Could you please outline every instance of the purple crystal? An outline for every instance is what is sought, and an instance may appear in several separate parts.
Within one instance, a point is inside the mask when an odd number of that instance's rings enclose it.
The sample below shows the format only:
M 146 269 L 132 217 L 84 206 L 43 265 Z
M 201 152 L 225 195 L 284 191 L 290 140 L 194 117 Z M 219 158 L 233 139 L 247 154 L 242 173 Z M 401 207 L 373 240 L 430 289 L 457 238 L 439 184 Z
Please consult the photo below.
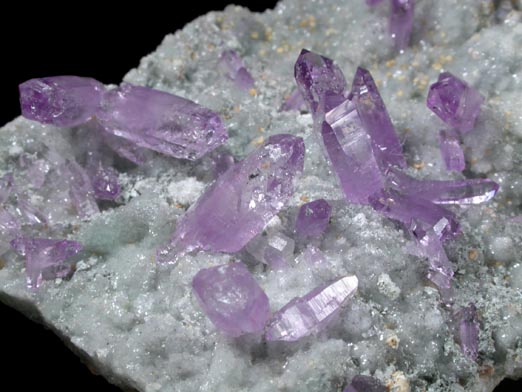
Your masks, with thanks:
M 47 220 L 43 214 L 36 208 L 32 205 L 26 197 L 19 195 L 17 197 L 17 202 L 15 210 L 18 215 L 22 220 L 23 224 L 30 225 L 43 225 L 47 223 Z
M 407 167 L 402 151 L 402 147 L 398 137 L 376 85 L 369 71 L 363 68 L 359 67 L 356 72 L 353 82 L 350 97 L 355 105 L 362 124 L 364 128 L 370 137 L 374 156 L 380 168 L 384 170 L 389 166 Z
M 358 115 L 350 101 L 345 101 L 345 103 L 326 114 L 326 120 L 322 125 L 321 135 L 327 155 L 330 160 L 333 170 L 347 199 L 353 203 L 368 204 L 368 197 L 377 192 L 383 187 L 384 183 L 381 173 L 373 155 L 368 135 L 362 127 Z
M 439 222 L 447 222 L 440 230 L 441 238 L 446 239 L 451 238 L 460 233 L 460 228 L 455 216 L 452 212 L 427 200 L 414 196 L 402 194 L 392 189 L 388 189 L 379 192 L 369 198 L 370 204 L 375 210 L 387 217 L 399 221 L 408 228 L 413 230 L 419 235 L 423 235 L 427 231 L 434 228 Z
M 95 199 L 95 193 L 89 177 L 86 171 L 77 163 L 73 161 L 67 161 L 63 166 L 62 164 L 61 172 L 69 186 L 69 194 L 72 202 L 78 214 L 81 218 L 85 218 L 99 212 L 99 209 Z
M 272 270 L 283 270 L 288 268 L 289 264 L 293 259 L 295 245 L 295 241 L 282 233 L 262 233 L 254 238 L 245 246 L 245 250 L 258 261 L 270 266 Z
M 358 286 L 358 280 L 356 276 L 346 276 L 331 283 L 318 287 L 302 297 L 295 298 L 274 314 L 270 322 L 267 327 L 266 338 L 269 341 L 296 341 L 311 334 L 324 330 L 340 311 L 345 302 L 355 294 Z
M 0 178 L 0 204 L 2 204 L 6 202 L 11 194 L 13 189 L 14 183 L 14 181 L 13 174 L 9 173 L 4 175 L 4 176 Z
M 306 238 L 306 237 L 317 238 L 321 236 L 327 229 L 332 210 L 332 208 L 325 199 L 319 199 L 302 205 L 298 214 L 295 226 L 296 233 L 300 236 Z
M 479 325 L 475 304 L 471 303 L 468 306 L 463 308 L 457 312 L 456 317 L 459 323 L 458 326 L 458 330 L 460 346 L 463 353 L 472 360 L 476 360 L 478 356 L 479 332 Z
M 459 171 L 463 171 L 465 168 L 465 160 L 464 153 L 460 145 L 459 139 L 455 132 L 443 130 L 439 131 L 439 140 L 441 155 L 444 162 L 448 170 Z
M 219 252 L 234 253 L 239 251 L 253 238 L 260 233 L 269 221 L 283 208 L 294 192 L 294 179 L 302 172 L 305 152 L 303 138 L 281 134 L 271 136 L 266 144 L 254 151 L 242 161 L 238 162 L 217 179 L 181 219 L 178 223 L 171 245 L 159 251 L 158 260 L 172 262 L 172 253 L 197 249 Z
M 120 87 L 107 92 L 103 97 L 101 109 L 97 114 L 98 119 L 105 131 L 128 140 L 140 147 L 149 149 L 178 158 L 193 160 L 197 159 L 224 143 L 228 138 L 226 130 L 217 114 L 212 111 L 184 98 L 149 88 L 123 83 Z
M 434 230 L 428 230 L 417 242 L 418 255 L 428 259 L 430 266 L 428 270 L 428 277 L 434 284 L 443 289 L 449 289 L 454 275 L 453 267 L 446 254 L 439 234 Z M 443 221 L 439 226 L 446 226 L 446 222 Z
M 269 300 L 263 290 L 257 283 L 243 263 L 232 263 L 201 270 L 193 277 L 192 286 L 195 294 L 204 312 L 216 327 L 229 335 L 236 337 L 248 333 L 258 333 L 262 331 L 270 316 Z
M 413 0 L 391 0 L 391 9 L 389 25 L 390 27 L 390 32 L 397 48 L 402 49 L 406 48 L 409 45 L 413 27 L 414 9 L 415 1 Z
M 236 51 L 232 50 L 223 51 L 219 61 L 219 65 L 222 70 L 228 78 L 235 82 L 238 87 L 245 90 L 248 90 L 254 87 L 254 79 L 245 67 L 242 60 L 239 56 Z
M 346 81 L 342 72 L 336 64 L 330 59 L 304 49 L 303 48 L 295 64 L 294 73 L 298 88 L 304 100 L 307 104 L 312 114 L 320 112 L 325 113 L 344 101 L 344 95 L 346 88 Z
M 386 392 L 386 387 L 382 384 L 380 380 L 370 376 L 356 375 L 352 380 L 349 386 L 346 387 L 343 392 Z
M 101 132 L 100 137 L 108 147 L 120 156 L 138 165 L 141 165 L 148 161 L 152 152 L 150 150 L 140 147 L 128 140 L 105 132 Z
M 32 288 L 39 287 L 43 279 L 51 279 L 67 276 L 71 271 L 72 266 L 64 262 L 82 250 L 82 245 L 76 241 L 36 238 L 24 238 L 20 237 L 11 241 L 12 248 L 18 253 L 25 258 L 25 265 L 28 282 L 28 286 Z
M 97 162 L 92 162 L 89 166 L 88 164 L 87 172 L 90 178 L 95 198 L 103 200 L 114 200 L 119 196 L 121 189 L 118 178 L 118 172 L 113 168 L 109 166 L 105 166 L 99 161 Z
M 22 115 L 27 118 L 41 123 L 64 127 L 75 126 L 87 122 L 95 113 L 99 106 L 105 87 L 99 82 L 94 79 L 74 76 L 55 76 L 28 80 L 19 86 Z
M 305 110 L 306 106 L 305 100 L 299 90 L 300 89 L 295 89 L 288 97 L 281 106 L 280 111 L 289 111 L 294 110 L 301 111 Z
M 458 129 L 462 132 L 467 132 L 473 129 L 477 118 L 480 112 L 481 106 L 485 99 L 476 89 L 470 86 L 464 81 L 460 79 L 448 72 L 444 72 L 439 75 L 438 81 L 430 86 L 427 101 L 427 106 L 430 109 L 447 124 Z
M 235 159 L 233 155 L 227 152 L 220 152 L 211 156 L 212 171 L 215 179 L 217 178 L 225 172 L 234 165 Z
M 322 251 L 319 249 L 312 245 L 308 245 L 302 254 L 301 259 L 309 265 L 309 266 L 314 267 L 320 265 L 324 265 L 326 264 L 326 260 L 324 255 Z
M 439 180 L 418 180 L 403 173 L 397 170 L 392 169 L 388 174 L 388 178 L 391 184 L 400 191 L 414 197 L 419 197 L 430 201 L 436 204 L 454 204 L 459 205 L 484 203 L 492 199 L 499 190 L 499 185 L 490 179 Z

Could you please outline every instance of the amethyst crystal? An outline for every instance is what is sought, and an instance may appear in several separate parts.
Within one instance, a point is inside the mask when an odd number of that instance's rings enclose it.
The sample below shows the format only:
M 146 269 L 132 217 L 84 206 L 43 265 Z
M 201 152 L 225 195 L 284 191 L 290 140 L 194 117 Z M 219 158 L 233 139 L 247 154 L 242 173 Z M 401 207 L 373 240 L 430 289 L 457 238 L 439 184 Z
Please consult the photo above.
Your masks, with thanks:
M 261 232 L 266 225 L 287 203 L 294 191 L 294 179 L 302 172 L 305 152 L 303 138 L 281 134 L 271 136 L 266 144 L 254 151 L 243 160 L 235 164 L 213 183 L 178 223 L 171 245 L 159 251 L 158 261 L 174 262 L 173 253 L 198 249 L 216 252 L 234 253 L 240 250 L 254 237 Z
M 448 72 L 444 72 L 439 75 L 438 81 L 430 86 L 427 101 L 427 106 L 430 109 L 447 124 L 458 129 L 462 132 L 467 132 L 473 129 L 477 118 L 480 112 L 481 105 L 484 101 L 484 97 L 474 88 L 470 86 L 464 81 L 460 79 Z
M 306 106 L 305 100 L 299 90 L 300 89 L 295 89 L 286 99 L 282 105 L 280 109 L 280 111 L 288 111 L 295 110 L 300 111 L 305 110 Z
M 41 123 L 64 127 L 75 126 L 86 122 L 94 115 L 98 108 L 105 88 L 102 84 L 94 79 L 74 76 L 58 76 L 27 80 L 19 86 L 22 115 L 27 118 Z
M 412 229 L 418 235 L 424 235 L 425 232 L 433 228 L 445 218 L 446 224 L 440 230 L 441 234 L 441 238 L 446 239 L 451 238 L 460 233 L 460 228 L 457 222 L 454 214 L 450 211 L 427 200 L 416 196 L 406 195 L 402 194 L 395 190 L 391 189 L 381 191 L 369 198 L 370 204 L 375 210 L 387 217 L 398 221 L 405 225 L 408 229 Z
M 441 155 L 447 169 L 455 171 L 463 171 L 465 168 L 465 162 L 464 153 L 460 145 L 459 139 L 455 132 L 443 130 L 439 131 L 439 140 Z
M 17 202 L 15 210 L 17 214 L 21 220 L 22 224 L 31 225 L 43 225 L 47 223 L 47 219 L 45 217 L 38 209 L 33 206 L 25 196 L 21 195 L 17 195 Z
M 324 330 L 340 311 L 344 303 L 355 294 L 358 286 L 358 280 L 356 276 L 347 276 L 337 280 L 332 283 L 320 286 L 310 292 L 304 296 L 295 298 L 274 314 L 267 328 L 266 337 L 267 341 L 296 341 L 311 334 Z
M 332 208 L 325 199 L 319 199 L 302 205 L 297 216 L 295 227 L 296 233 L 303 238 L 309 237 L 314 238 L 318 238 L 326 231 L 332 211 Z
M 119 196 L 121 189 L 118 179 L 118 172 L 113 168 L 109 166 L 105 166 L 99 161 L 97 162 L 92 162 L 88 165 L 87 170 L 88 175 L 89 175 L 95 198 L 103 200 L 114 200 Z
M 436 204 L 452 204 L 459 205 L 484 203 L 492 199 L 499 190 L 499 185 L 490 179 L 439 180 L 417 180 L 397 170 L 392 169 L 388 174 L 388 179 L 391 185 L 400 191 L 413 197 L 419 197 L 430 201 Z
M 335 107 L 344 100 L 344 95 L 346 88 L 346 81 L 342 72 L 336 64 L 330 59 L 304 49 L 303 48 L 295 64 L 294 73 L 298 88 L 302 96 L 309 108 L 312 114 L 320 113 L 324 113 Z
M 475 304 L 471 303 L 468 306 L 461 309 L 457 312 L 456 317 L 458 321 L 458 338 L 462 352 L 468 357 L 473 360 L 476 360 L 478 356 L 479 332 L 479 325 Z
M 65 180 L 68 184 L 69 188 L 69 193 L 72 203 L 76 210 L 80 218 L 85 218 L 99 212 L 99 209 L 95 199 L 95 192 L 90 179 L 85 169 L 83 169 L 76 161 L 67 161 L 60 168 L 61 175 L 65 177 Z
M 104 95 L 101 106 L 101 110 L 97 113 L 98 120 L 103 127 L 105 131 L 128 140 L 136 145 L 178 158 L 193 160 L 197 159 L 224 143 L 228 138 L 227 133 L 218 115 L 212 111 L 184 98 L 149 88 L 127 84 L 122 84 L 119 88 L 109 91 Z
M 418 255 L 427 258 L 430 266 L 428 270 L 428 279 L 432 281 L 437 286 L 442 289 L 447 289 L 451 287 L 451 283 L 454 274 L 452 265 L 447 256 L 440 237 L 440 233 L 435 232 L 435 230 L 428 230 L 422 237 L 417 240 L 417 245 Z M 447 223 L 444 220 L 438 224 L 434 227 L 440 226 L 445 227 Z
M 20 237 L 11 241 L 12 248 L 19 254 L 25 258 L 25 267 L 27 276 L 28 286 L 32 288 L 39 287 L 43 279 L 53 279 L 59 277 L 65 277 L 70 273 L 72 268 L 71 264 L 65 263 L 65 261 L 82 250 L 82 245 L 76 241 L 36 238 L 26 238 Z
M 235 82 L 236 86 L 244 90 L 248 90 L 254 87 L 254 79 L 245 67 L 242 60 L 237 53 L 233 50 L 227 50 L 223 51 L 219 60 L 219 65 L 221 69 L 225 74 L 228 78 Z
M 257 333 L 262 331 L 270 316 L 270 311 L 268 298 L 243 263 L 238 262 L 200 270 L 193 279 L 192 284 L 194 292 L 204 312 L 216 327 L 229 335 L 236 337 L 248 333 Z
M 214 154 L 210 157 L 212 170 L 214 178 L 217 178 L 227 171 L 231 167 L 235 164 L 235 159 L 233 155 L 227 152 L 219 152 Z
M 245 247 L 246 252 L 253 256 L 258 261 L 270 266 L 272 270 L 283 270 L 289 267 L 289 263 L 293 261 L 293 257 L 295 246 L 294 240 L 281 233 L 262 233 L 251 240 Z
M 345 388 L 343 392 L 386 392 L 386 387 L 382 384 L 380 380 L 370 376 L 356 375 L 352 380 L 350 384 Z
M 353 82 L 350 97 L 355 105 L 362 124 L 364 128 L 370 137 L 374 156 L 380 168 L 384 170 L 389 166 L 394 166 L 405 167 L 406 163 L 402 153 L 402 147 L 382 99 L 375 83 L 369 71 L 363 68 L 359 67 L 356 72 Z
M 117 154 L 122 157 L 138 165 L 141 165 L 147 162 L 152 152 L 150 150 L 140 147 L 128 140 L 103 131 L 99 133 L 100 137 L 107 146 Z
M 368 197 L 382 189 L 384 183 L 381 173 L 373 155 L 368 135 L 363 129 L 356 111 L 349 101 L 345 101 L 343 104 L 326 114 L 326 120 L 322 125 L 321 135 L 327 155 L 341 187 L 347 199 L 353 203 L 368 204 Z
M 391 0 L 391 9 L 389 25 L 390 32 L 397 48 L 399 49 L 403 49 L 409 46 L 411 34 L 413 30 L 414 6 L 415 0 Z

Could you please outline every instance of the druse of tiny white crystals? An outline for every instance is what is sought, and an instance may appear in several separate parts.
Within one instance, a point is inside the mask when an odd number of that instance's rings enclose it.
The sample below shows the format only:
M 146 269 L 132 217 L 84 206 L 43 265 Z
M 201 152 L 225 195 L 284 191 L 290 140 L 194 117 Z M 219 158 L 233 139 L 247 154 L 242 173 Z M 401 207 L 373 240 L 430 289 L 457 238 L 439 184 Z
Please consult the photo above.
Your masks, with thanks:
M 371 375 L 394 391 L 491 391 L 503 377 L 522 377 L 522 259 L 522 109 L 522 14 L 520 1 L 456 0 L 417 0 L 411 45 L 398 53 L 388 31 L 388 1 L 369 8 L 365 1 L 318 0 L 314 1 L 284 0 L 274 9 L 258 15 L 236 6 L 205 15 L 170 36 L 125 77 L 125 82 L 156 88 L 191 100 L 220 114 L 230 138 L 224 148 L 194 163 L 153 153 L 139 167 L 116 159 L 122 193 L 114 200 L 99 204 L 101 211 L 84 220 L 66 205 L 48 205 L 48 198 L 69 197 L 40 163 L 35 170 L 45 178 L 39 188 L 21 181 L 28 202 L 54 223 L 52 227 L 36 222 L 34 234 L 79 241 L 84 247 L 72 277 L 43 282 L 38 292 L 27 290 L 23 261 L 11 251 L 0 258 L 0 300 L 37 317 L 72 343 L 91 365 L 114 383 L 141 391 L 341 391 L 357 375 Z M 500 184 L 500 191 L 490 203 L 453 209 L 464 233 L 445 247 L 454 270 L 454 309 L 446 308 L 437 289 L 426 279 L 427 261 L 411 252 L 411 245 L 403 231 L 369 207 L 346 203 L 314 134 L 312 115 L 295 110 L 278 111 L 295 90 L 293 66 L 302 47 L 332 58 L 350 81 L 359 65 L 372 73 L 403 147 L 409 175 L 421 179 L 489 178 Z M 168 241 L 181 217 L 232 158 L 241 159 L 279 132 L 304 138 L 306 149 L 304 169 L 288 206 L 272 219 L 257 241 L 270 244 L 273 238 L 290 238 L 296 241 L 281 252 L 285 268 L 272 268 L 259 262 L 255 246 L 236 255 L 197 252 L 182 257 L 175 266 L 158 264 L 154 261 L 156 249 Z M 296 343 L 235 339 L 222 335 L 203 313 L 192 291 L 192 280 L 199 271 L 241 259 L 246 262 L 255 280 L 268 296 L 272 313 L 321 285 L 346 276 L 357 275 L 359 290 L 327 330 Z M 446 125 L 425 106 L 429 87 L 445 70 L 463 79 L 486 97 L 474 129 L 462 137 L 465 171 L 448 171 L 440 152 L 439 132 Z M 83 154 L 75 141 L 85 128 L 61 129 L 19 118 L 0 129 L 0 178 L 28 159 L 36 162 L 44 156 L 56 162 Z M 303 241 L 291 233 L 301 205 L 322 198 L 333 207 L 328 225 L 322 237 Z M 480 327 L 478 356 L 476 362 L 462 353 L 456 338 L 454 311 L 467 306 L 474 302 Z M 254 81 L 223 72 L 222 53 L 234 49 Z M 9 249 L 0 236 L 0 250 Z

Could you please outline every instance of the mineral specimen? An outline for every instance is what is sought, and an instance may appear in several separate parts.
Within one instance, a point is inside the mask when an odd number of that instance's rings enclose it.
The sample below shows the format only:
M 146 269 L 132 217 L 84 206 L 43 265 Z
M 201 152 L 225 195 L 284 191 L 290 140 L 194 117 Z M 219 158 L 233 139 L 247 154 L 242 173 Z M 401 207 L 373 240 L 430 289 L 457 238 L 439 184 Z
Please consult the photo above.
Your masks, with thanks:
M 322 331 L 332 322 L 348 299 L 354 295 L 358 286 L 358 280 L 356 276 L 346 276 L 331 283 L 316 288 L 302 297 L 296 297 L 274 314 L 267 327 L 266 338 L 269 341 L 296 341 L 308 335 Z
M 99 82 L 91 78 L 72 76 L 57 76 L 29 80 L 19 85 L 22 116 L 46 124 L 50 124 L 63 127 L 74 126 L 87 122 L 95 114 L 99 106 L 105 87 Z
M 407 47 L 410 42 L 410 39 L 413 28 L 414 10 L 415 0 L 391 0 L 390 27 L 390 32 L 395 42 L 396 47 L 399 49 L 403 49 Z
M 295 89 L 287 98 L 283 103 L 281 106 L 280 111 L 285 111 L 296 110 L 301 111 L 302 109 L 303 111 L 306 106 L 306 104 L 303 98 L 303 97 L 298 89 Z
M 294 182 L 303 169 L 304 157 L 304 142 L 301 138 L 285 134 L 270 136 L 266 144 L 256 150 L 243 160 L 235 164 L 213 183 L 179 222 L 170 245 L 160 251 L 158 255 L 160 261 L 172 262 L 173 254 L 184 250 L 189 251 L 200 249 L 209 251 L 234 253 L 240 250 L 254 237 L 261 232 L 270 219 L 285 206 L 294 191 Z
M 59 277 L 66 277 L 71 271 L 72 265 L 65 262 L 70 258 L 82 250 L 82 245 L 76 241 L 52 239 L 19 237 L 11 241 L 12 248 L 19 254 L 25 258 L 25 266 L 28 286 L 32 288 L 38 288 L 43 279 L 53 279 Z
M 307 237 L 316 238 L 321 236 L 326 231 L 332 211 L 332 208 L 325 199 L 319 199 L 308 203 L 303 204 L 299 210 L 295 226 L 296 233 L 300 236 L 305 238 Z
M 460 145 L 459 139 L 455 133 L 450 131 L 442 130 L 439 133 L 439 141 L 441 153 L 444 162 L 448 170 L 459 171 L 463 171 L 465 168 L 465 160 L 464 153 Z
M 474 88 L 470 86 L 464 81 L 460 79 L 448 72 L 444 72 L 439 75 L 438 81 L 430 86 L 427 101 L 427 106 L 440 118 L 449 125 L 456 128 L 465 134 L 474 128 L 476 120 L 480 112 L 481 106 L 485 98 Z
M 352 380 L 350 384 L 345 388 L 343 392 L 386 392 L 386 388 L 378 379 L 369 376 L 357 375 Z
M 104 94 L 100 109 L 97 113 L 97 119 L 105 131 L 112 134 L 126 139 L 138 146 L 149 149 L 178 158 L 193 160 L 197 159 L 216 148 L 228 139 L 227 132 L 218 115 L 210 110 L 184 98 L 149 88 L 124 83 L 123 85 Z
M 479 323 L 477 319 L 477 311 L 474 304 L 470 303 L 469 305 L 459 310 L 456 314 L 456 318 L 458 321 L 458 338 L 463 353 L 473 360 L 476 360 L 478 356 L 479 330 Z
M 229 335 L 236 337 L 248 333 L 258 333 L 262 331 L 270 316 L 269 299 L 247 269 L 242 263 L 238 262 L 200 270 L 195 276 L 192 282 L 192 287 L 201 307 L 215 326 Z
M 221 68 L 228 78 L 235 82 L 237 87 L 244 90 L 248 90 L 254 87 L 254 79 L 245 67 L 241 59 L 237 53 L 233 50 L 225 50 L 221 55 L 219 62 Z
M 245 246 L 245 250 L 258 261 L 268 265 L 274 270 L 283 270 L 289 267 L 294 255 L 295 243 L 293 239 L 281 233 L 269 233 L 266 235 L 260 234 L 253 239 Z

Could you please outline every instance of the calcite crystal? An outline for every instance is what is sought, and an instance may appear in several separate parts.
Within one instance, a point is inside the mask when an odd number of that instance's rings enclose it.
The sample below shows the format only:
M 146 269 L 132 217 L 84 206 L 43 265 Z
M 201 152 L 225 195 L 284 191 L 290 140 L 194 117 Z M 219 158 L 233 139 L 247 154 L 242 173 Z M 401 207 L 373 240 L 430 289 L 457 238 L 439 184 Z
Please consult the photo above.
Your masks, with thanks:
M 0 300 L 35 318 L 58 333 L 91 368 L 122 388 L 141 392 L 274 391 L 336 392 L 359 385 L 360 376 L 372 377 L 391 391 L 463 392 L 491 392 L 504 377 L 521 378 L 521 298 L 522 190 L 521 53 L 522 14 L 506 0 L 492 2 L 492 8 L 477 0 L 416 1 L 410 43 L 398 51 L 389 33 L 390 0 L 371 8 L 365 2 L 283 0 L 275 9 L 258 15 L 238 6 L 205 15 L 171 36 L 124 77 L 123 83 L 185 98 L 220 117 L 229 139 L 197 160 L 177 159 L 105 130 L 96 114 L 69 128 L 19 117 L 0 129 Z M 486 97 L 470 133 L 444 122 L 425 106 L 430 84 L 448 69 Z M 38 290 L 28 289 L 24 259 L 9 243 L 16 238 L 75 241 L 83 250 L 42 272 Z M 301 205 L 323 198 L 333 207 L 327 229 L 317 238 L 300 239 L 294 229 Z M 388 144 L 374 135 L 363 120 L 364 111 L 380 107 L 380 100 L 387 106 L 375 113 L 397 132 L 392 141 L 407 165 L 386 157 Z M 217 66 L 222 53 L 233 48 L 255 80 L 255 92 L 240 88 Z M 464 171 L 447 171 L 438 140 L 440 128 L 456 134 L 467 161 Z M 155 263 L 156 252 L 177 231 L 188 227 L 200 229 L 202 236 L 179 248 L 173 265 Z M 206 304 L 201 304 L 192 281 L 201 272 L 228 265 L 242 269 L 248 286 L 229 290 L 244 281 L 214 272 L 203 283 Z M 304 152 L 299 170 L 269 145 L 271 137 L 284 132 Z M 81 215 L 71 197 L 70 165 L 82 168 L 81 182 L 92 186 L 87 192 L 76 189 L 74 197 L 87 196 L 99 209 Z M 228 318 L 232 309 L 240 309 L 255 286 L 265 293 L 275 318 L 266 318 L 268 305 L 250 318 L 244 313 Z M 337 295 L 306 295 L 318 287 L 327 294 L 332 280 L 357 275 L 358 293 L 343 303 Z M 117 198 L 99 199 L 105 186 L 93 186 L 97 167 L 116 169 L 120 191 Z M 359 91 L 363 99 L 355 103 L 350 84 L 359 66 L 370 71 L 381 100 L 366 95 L 367 81 Z M 292 104 L 291 110 L 278 110 L 294 90 L 308 107 Z M 234 329 L 233 337 L 212 321 L 212 317 L 227 317 L 226 328 Z M 322 54 L 306 56 L 295 66 L 301 47 Z M 202 241 L 209 226 L 218 246 Z M 135 109 L 150 117 L 147 98 Z M 117 86 L 105 86 L 109 94 L 125 87 L 114 79 Z M 263 256 L 251 249 L 258 239 Z M 459 311 L 475 306 L 470 316 Z M 37 70 L 39 58 L 35 55 L 32 66 Z M 174 137 L 170 129 L 164 140 Z
M 212 184 L 179 222 L 172 239 L 172 243 L 158 253 L 159 262 L 172 262 L 176 253 L 198 249 L 216 252 L 234 253 L 239 251 L 254 237 L 261 232 L 270 219 L 282 209 L 294 192 L 294 184 L 298 175 L 302 172 L 305 152 L 302 138 L 284 134 L 270 136 L 267 143 L 229 169 Z
M 358 280 L 356 276 L 346 276 L 331 283 L 316 288 L 304 296 L 295 298 L 274 314 L 267 327 L 266 338 L 269 341 L 282 341 L 291 342 L 299 340 L 311 334 L 322 331 L 339 313 L 342 307 L 356 292 L 358 285 Z
M 463 80 L 448 72 L 444 72 L 439 75 L 437 82 L 430 86 L 427 102 L 427 106 L 440 118 L 446 123 L 464 133 L 471 131 L 474 128 L 476 120 L 480 112 L 481 106 L 485 99 L 476 89 L 469 85 Z
M 267 296 L 244 265 L 238 262 L 200 270 L 193 279 L 192 284 L 195 295 L 204 311 L 216 327 L 228 334 L 235 337 L 248 333 L 258 333 L 262 331 L 270 316 L 270 310 Z

